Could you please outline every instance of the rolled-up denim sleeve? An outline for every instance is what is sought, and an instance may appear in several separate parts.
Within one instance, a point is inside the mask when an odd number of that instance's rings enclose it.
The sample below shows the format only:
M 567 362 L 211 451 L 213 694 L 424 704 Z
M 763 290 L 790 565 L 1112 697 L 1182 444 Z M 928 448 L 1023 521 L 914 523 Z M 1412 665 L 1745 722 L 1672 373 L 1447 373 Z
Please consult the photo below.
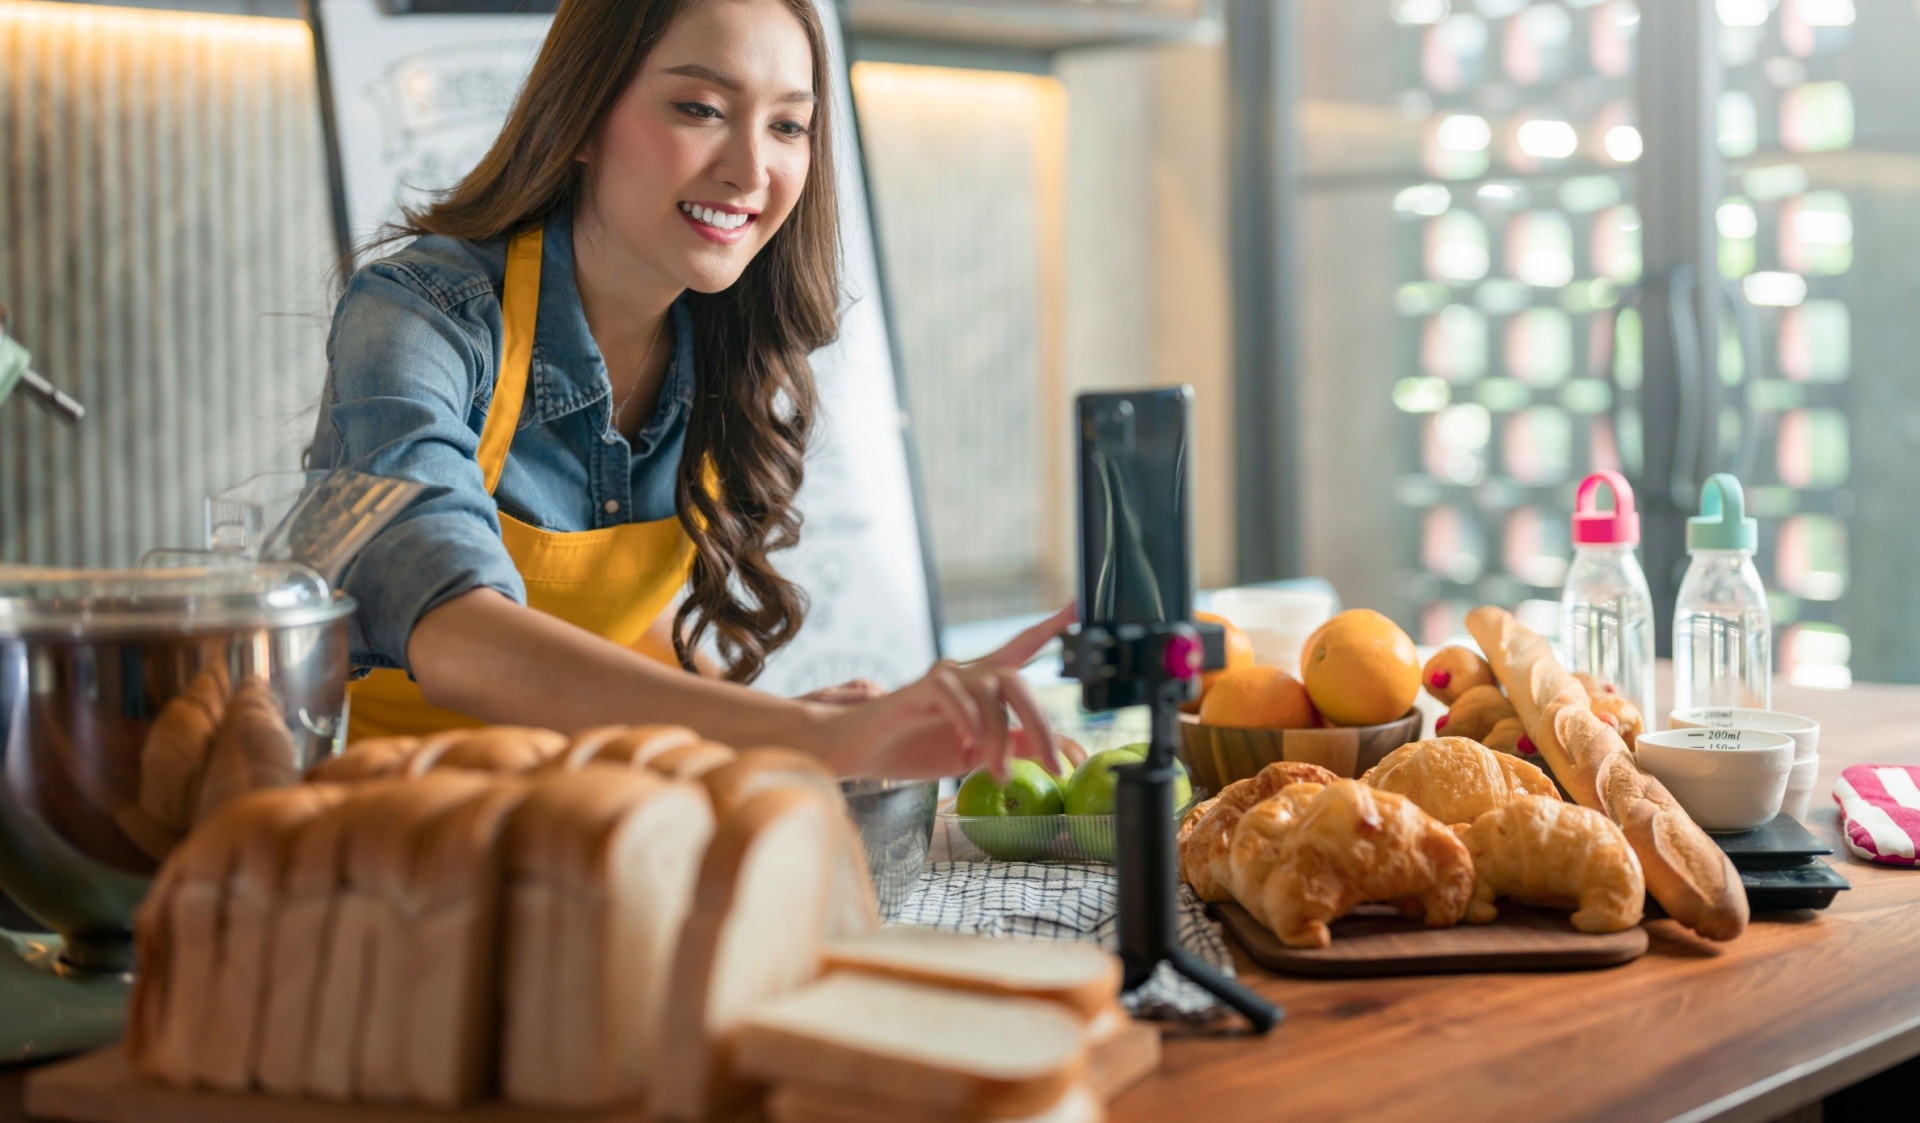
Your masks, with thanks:
M 443 307 L 398 267 L 378 263 L 357 273 L 339 304 L 329 342 L 329 388 L 316 453 L 331 442 L 326 465 L 421 482 L 429 487 L 367 545 L 343 576 L 343 587 L 358 603 L 352 646 L 355 666 L 408 668 L 406 643 L 417 620 L 443 602 L 477 588 L 490 588 L 524 604 L 525 586 L 502 542 L 496 508 L 476 458 L 479 436 L 471 423 L 477 388 L 494 363 L 482 350 L 490 335 L 480 323 L 463 317 L 471 308 Z

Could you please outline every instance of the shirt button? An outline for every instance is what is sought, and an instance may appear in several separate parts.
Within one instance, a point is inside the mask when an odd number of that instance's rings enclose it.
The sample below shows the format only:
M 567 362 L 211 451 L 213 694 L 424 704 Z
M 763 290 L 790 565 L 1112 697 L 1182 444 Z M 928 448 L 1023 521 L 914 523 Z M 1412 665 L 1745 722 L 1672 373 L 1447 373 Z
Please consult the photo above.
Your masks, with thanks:
M 603 511 L 610 516 L 619 512 L 621 505 L 619 501 L 614 499 L 609 499 L 603 503 Z

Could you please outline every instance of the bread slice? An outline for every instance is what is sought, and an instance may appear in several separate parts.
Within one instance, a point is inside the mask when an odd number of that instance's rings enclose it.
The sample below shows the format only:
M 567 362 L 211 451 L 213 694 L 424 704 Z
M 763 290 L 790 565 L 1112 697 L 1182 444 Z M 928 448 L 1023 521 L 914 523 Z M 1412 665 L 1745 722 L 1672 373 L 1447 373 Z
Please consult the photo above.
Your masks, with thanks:
M 269 939 L 270 952 L 259 1034 L 250 1053 L 249 1064 L 255 1085 L 271 1094 L 286 1097 L 303 1095 L 317 989 L 332 930 L 332 916 L 344 868 L 344 851 L 352 830 L 376 800 L 411 786 L 404 780 L 383 780 L 359 786 L 348 799 L 309 822 L 295 840 L 285 868 L 278 908 Z
M 973 1123 L 985 1117 L 932 1108 L 904 1101 L 867 1094 L 850 1094 L 845 1091 L 796 1082 L 775 1087 L 765 1101 L 765 1111 L 770 1123 L 902 1123 L 909 1120 L 919 1123 Z M 999 1123 L 1102 1123 L 1106 1117 L 1105 1106 L 1093 1089 L 1083 1085 L 1072 1088 L 1058 1103 L 1037 1113 L 1003 1121 Z
M 643 759 L 675 747 L 700 743 L 699 735 L 687 727 L 674 725 L 599 726 L 576 735 L 566 749 L 550 762 L 550 767 L 572 770 L 593 762 L 632 764 L 637 756 Z
M 199 1028 L 194 1037 L 194 1083 L 235 1093 L 250 1088 L 249 1050 L 257 1035 L 271 954 L 271 936 L 287 864 L 296 840 L 310 823 L 343 800 L 348 790 L 339 786 L 304 784 L 270 790 L 246 799 L 245 817 L 228 877 L 222 911 L 222 929 L 213 984 L 208 994 L 189 999 L 201 1011 Z
M 126 1045 L 132 1067 L 143 1076 L 180 1087 L 190 1087 L 195 1080 L 196 1044 L 202 1009 L 213 986 L 221 956 L 222 913 L 229 881 L 260 801 L 243 799 L 190 834 L 161 867 L 135 921 L 135 952 L 141 967 L 130 995 Z
M 659 773 L 676 779 L 696 780 L 703 775 L 734 760 L 737 754 L 727 746 L 713 741 L 702 741 L 691 744 L 682 745 L 648 756 L 646 766 Z
M 1087 944 L 1057 941 L 1024 940 L 945 933 L 923 928 L 898 927 L 880 930 L 860 938 L 832 943 L 824 951 L 827 969 L 854 971 L 994 994 L 1039 999 L 1057 1003 L 1087 1022 L 1115 1010 L 1122 977 L 1121 963 L 1114 955 Z
M 541 766 L 566 749 L 568 739 L 557 731 L 530 727 L 496 726 L 483 729 L 460 731 L 451 735 L 439 735 L 423 740 L 406 761 L 403 770 L 407 776 L 421 776 L 432 770 L 453 769 L 492 773 L 525 773 Z
M 854 1094 L 890 1097 L 925 1107 L 1003 1118 L 1035 1114 L 1055 1105 L 1083 1078 L 1087 1057 L 1086 1034 L 1079 1018 L 1049 1001 L 983 995 L 854 972 L 837 972 L 743 1020 L 734 1039 L 733 1062 L 740 1075 L 774 1084 L 805 1082 Z
M 341 754 L 324 759 L 307 772 L 309 782 L 356 783 L 393 776 L 399 773 L 406 760 L 420 744 L 420 739 L 412 737 L 368 738 L 349 746 Z
M 509 821 L 501 1072 L 503 1097 L 520 1104 L 551 1108 L 603 1106 L 642 1096 L 654 1071 L 674 947 L 687 914 L 701 862 L 714 828 L 711 807 L 699 788 L 629 768 L 592 764 L 538 784 Z
M 839 778 L 817 758 L 791 749 L 763 746 L 741 753 L 735 760 L 700 776 L 713 801 L 717 815 L 723 815 L 760 792 L 799 785 L 819 792 L 844 812 L 846 805 Z M 832 884 L 829 938 L 834 940 L 854 938 L 876 930 L 882 925 L 865 846 L 850 817 L 843 815 L 842 836 Z
M 505 823 L 530 790 L 526 780 L 504 776 L 441 814 L 424 818 L 391 856 L 373 867 L 366 889 L 384 905 L 378 973 L 373 979 L 354 1067 L 357 1098 L 456 1106 L 481 1096 L 494 1066 L 497 1025 L 499 903 Z
M 733 1077 L 727 1058 L 727 1039 L 740 1018 L 814 979 L 820 971 L 829 907 L 830 883 L 839 841 L 840 811 L 814 790 L 790 787 L 762 792 L 723 817 L 702 866 L 691 912 L 679 942 L 665 1016 L 672 1031 L 662 1041 L 659 1070 L 653 1084 L 649 1107 L 658 1119 L 704 1120 L 745 1098 L 750 1088 Z
M 363 1096 L 356 1063 L 366 1036 L 384 1032 L 389 1045 L 397 1034 L 375 1020 L 392 1016 L 392 991 L 405 987 L 406 939 L 398 915 L 411 869 L 413 840 L 438 818 L 489 789 L 489 777 L 450 769 L 350 800 L 346 807 L 358 811 L 342 850 L 342 871 L 318 981 L 304 1083 L 309 1096 L 347 1101 Z M 376 1014 L 376 998 L 385 995 Z

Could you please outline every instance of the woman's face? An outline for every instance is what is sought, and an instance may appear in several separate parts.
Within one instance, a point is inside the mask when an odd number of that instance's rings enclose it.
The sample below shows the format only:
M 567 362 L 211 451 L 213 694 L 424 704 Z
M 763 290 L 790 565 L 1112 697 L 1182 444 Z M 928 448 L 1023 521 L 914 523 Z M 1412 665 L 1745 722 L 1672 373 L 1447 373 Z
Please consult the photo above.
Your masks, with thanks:
M 703 0 L 676 17 L 614 107 L 585 158 L 590 167 L 592 216 L 600 230 L 623 252 L 650 266 L 678 287 L 713 293 L 729 287 L 786 220 L 801 193 L 810 166 L 812 121 L 816 110 L 810 45 L 801 23 L 782 0 Z

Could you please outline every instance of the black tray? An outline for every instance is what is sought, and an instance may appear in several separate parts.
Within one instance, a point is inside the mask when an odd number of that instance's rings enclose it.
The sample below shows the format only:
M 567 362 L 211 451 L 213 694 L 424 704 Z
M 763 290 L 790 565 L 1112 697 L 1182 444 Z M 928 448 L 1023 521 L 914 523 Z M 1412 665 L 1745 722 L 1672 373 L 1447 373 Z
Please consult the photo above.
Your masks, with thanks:
M 1710 835 L 1739 868 L 1749 868 L 1749 862 L 1776 862 L 1783 859 L 1808 859 L 1833 853 L 1832 849 L 1815 836 L 1784 810 L 1766 824 L 1745 832 Z
M 1826 908 L 1838 893 L 1851 887 L 1846 879 L 1824 862 L 1814 858 L 1799 867 L 1760 870 L 1743 868 L 1740 872 L 1751 910 L 1755 912 Z

